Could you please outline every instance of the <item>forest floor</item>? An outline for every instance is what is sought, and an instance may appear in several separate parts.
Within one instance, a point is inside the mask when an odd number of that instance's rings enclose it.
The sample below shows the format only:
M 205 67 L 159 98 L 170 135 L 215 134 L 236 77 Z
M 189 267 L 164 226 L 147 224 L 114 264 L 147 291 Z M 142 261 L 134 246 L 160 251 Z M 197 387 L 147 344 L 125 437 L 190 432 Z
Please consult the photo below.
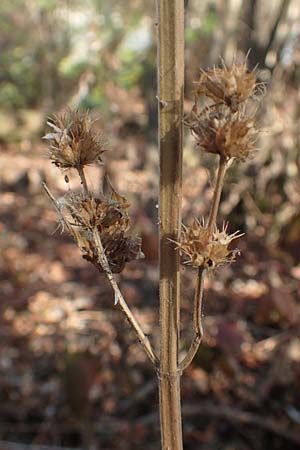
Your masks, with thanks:
M 31 145 L 26 141 L 18 145 L 3 145 L 0 154 L 1 177 L 0 212 L 0 309 L 0 450 L 74 448 L 112 450 L 153 450 L 159 448 L 158 394 L 155 374 L 120 312 L 113 305 L 113 295 L 108 284 L 92 265 L 82 259 L 72 239 L 57 229 L 57 215 L 40 185 L 44 179 L 58 197 L 66 190 L 80 188 L 73 174 L 67 184 L 59 171 L 48 162 L 41 144 Z M 300 268 L 267 246 L 264 240 L 248 234 L 237 242 L 242 254 L 236 263 L 220 269 L 205 281 L 204 340 L 195 360 L 182 377 L 182 397 L 185 449 L 222 450 L 300 449 L 300 366 L 299 291 Z M 135 233 L 142 235 L 145 260 L 130 263 L 119 279 L 122 292 L 157 348 L 158 344 L 157 201 L 157 171 L 154 161 L 144 168 L 136 147 L 143 146 L 138 137 L 117 160 L 110 157 L 110 173 L 121 194 L 129 192 Z M 204 213 L 209 195 L 207 172 L 195 165 L 185 173 L 183 215 L 189 218 Z M 194 271 L 182 268 L 182 355 L 190 343 Z M 96 190 L 101 174 L 101 169 L 90 169 L 88 178 Z M 202 205 L 197 204 L 200 194 L 204 200 Z

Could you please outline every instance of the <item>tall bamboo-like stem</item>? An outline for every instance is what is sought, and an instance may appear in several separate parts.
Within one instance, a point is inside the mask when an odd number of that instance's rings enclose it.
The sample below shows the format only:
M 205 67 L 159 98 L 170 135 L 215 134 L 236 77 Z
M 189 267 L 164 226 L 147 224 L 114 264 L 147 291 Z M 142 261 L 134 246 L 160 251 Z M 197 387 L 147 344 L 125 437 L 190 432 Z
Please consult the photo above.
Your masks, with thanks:
M 184 60 L 184 0 L 157 0 L 158 24 L 158 84 L 159 120 L 160 176 L 159 223 L 160 227 L 160 323 L 161 337 L 159 379 L 162 450 L 182 450 L 182 434 L 180 392 L 180 371 L 178 367 L 178 351 L 180 320 L 180 288 L 179 255 L 174 244 L 169 240 L 178 241 L 181 221 L 182 163 L 182 122 L 183 100 Z

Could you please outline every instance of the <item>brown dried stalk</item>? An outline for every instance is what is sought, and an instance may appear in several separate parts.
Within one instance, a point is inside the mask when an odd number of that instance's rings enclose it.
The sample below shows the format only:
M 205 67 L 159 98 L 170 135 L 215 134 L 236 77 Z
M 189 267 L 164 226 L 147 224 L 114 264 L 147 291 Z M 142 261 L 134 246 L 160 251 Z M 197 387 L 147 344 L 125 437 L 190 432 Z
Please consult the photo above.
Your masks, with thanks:
M 89 195 L 89 191 L 88 186 L 84 172 L 83 168 L 82 167 L 78 167 L 77 170 L 80 178 L 84 193 L 87 197 Z
M 189 259 L 185 263 L 194 267 L 198 267 L 197 280 L 197 286 L 195 292 L 193 322 L 193 339 L 185 357 L 179 366 L 183 371 L 189 366 L 197 352 L 203 336 L 203 330 L 201 321 L 204 281 L 206 271 L 226 262 L 234 261 L 237 250 L 229 251 L 228 246 L 231 241 L 242 235 L 237 232 L 229 235 L 225 226 L 221 232 L 216 228 L 216 221 L 226 172 L 233 159 L 246 160 L 255 149 L 255 142 L 258 132 L 256 128 L 254 115 L 247 115 L 246 102 L 251 101 L 258 101 L 260 95 L 264 93 L 263 86 L 257 84 L 255 75 L 247 69 L 247 59 L 240 65 L 234 60 L 231 67 L 227 67 L 223 61 L 223 67 L 201 72 L 195 97 L 195 103 L 188 119 L 185 123 L 196 139 L 198 147 L 203 151 L 219 155 L 219 164 L 207 226 L 205 226 L 205 221 L 200 222 L 196 220 L 191 228 L 183 228 L 181 240 L 178 244 L 182 254 Z M 207 97 L 214 102 L 199 111 L 198 102 L 203 95 Z
M 99 262 L 114 292 L 115 298 L 115 305 L 118 305 L 125 315 L 128 321 L 132 327 L 138 339 L 152 363 L 156 368 L 158 365 L 158 358 L 149 340 L 144 333 L 140 325 L 127 304 L 115 280 L 106 257 L 98 228 L 94 226 L 93 231 L 93 239 L 99 260 Z M 74 236 L 74 231 L 68 220 L 63 213 L 62 209 L 55 198 L 50 191 L 45 182 L 43 184 L 44 190 L 53 203 L 58 214 L 61 220 L 71 234 Z M 87 194 L 90 194 L 86 182 L 83 185 L 84 190 L 87 190 Z M 81 169 L 81 179 L 86 180 L 83 169 Z
M 179 253 L 175 245 L 169 240 L 178 241 L 181 221 L 182 169 L 182 131 L 184 68 L 184 0 L 157 0 L 158 28 L 158 83 L 159 119 L 160 177 L 159 220 L 160 228 L 160 322 L 161 338 L 159 380 L 161 437 L 163 450 L 183 450 L 182 437 L 181 410 L 180 397 L 180 370 L 178 366 L 179 333 L 180 325 L 180 278 Z
M 139 341 L 143 347 L 150 360 L 156 368 L 158 365 L 158 358 L 149 340 L 144 333 L 139 323 L 133 314 L 126 302 L 115 280 L 111 271 L 102 245 L 98 229 L 94 229 L 93 234 L 94 239 L 97 246 L 99 258 L 102 266 L 105 268 L 105 273 L 114 291 L 115 295 L 115 305 L 118 305 L 119 307 L 125 315 L 128 321 L 134 330 Z
M 203 337 L 202 314 L 203 299 L 204 283 L 206 269 L 199 266 L 197 276 L 197 283 L 196 287 L 194 300 L 193 319 L 193 329 L 194 335 L 189 349 L 186 355 L 179 365 L 180 370 L 183 371 L 190 365 L 194 358 L 197 352 Z
M 220 156 L 218 169 L 216 181 L 214 189 L 213 198 L 210 212 L 208 222 L 207 228 L 209 232 L 209 235 L 212 235 L 215 226 L 221 197 L 224 180 L 228 165 L 228 161 L 224 158 Z

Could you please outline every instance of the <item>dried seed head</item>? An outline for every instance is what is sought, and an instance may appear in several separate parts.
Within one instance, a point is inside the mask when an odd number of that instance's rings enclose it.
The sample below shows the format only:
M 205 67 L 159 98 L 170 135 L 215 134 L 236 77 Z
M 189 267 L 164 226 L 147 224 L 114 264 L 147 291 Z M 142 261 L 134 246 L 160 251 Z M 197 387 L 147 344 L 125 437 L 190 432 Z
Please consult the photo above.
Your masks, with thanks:
M 102 198 L 95 198 L 92 196 L 87 197 L 83 196 L 76 196 L 74 194 L 66 198 L 65 203 L 69 210 L 71 218 L 76 226 L 83 228 L 81 229 L 90 230 L 97 228 L 101 233 L 104 229 L 107 233 L 112 233 L 117 230 L 124 232 L 128 229 L 129 223 L 129 217 L 126 209 L 121 205 L 116 202 Z
M 48 126 L 52 128 L 52 132 L 45 135 L 43 139 L 50 141 L 50 145 L 49 156 L 53 163 L 57 166 L 64 169 L 71 168 L 81 168 L 87 165 L 97 162 L 101 162 L 101 156 L 104 151 L 104 143 L 100 134 L 95 132 L 92 128 L 92 122 L 88 114 L 69 110 L 65 114 L 58 116 L 54 116 L 47 122 Z
M 189 128 L 196 139 L 198 147 L 205 152 L 217 154 L 226 159 L 233 158 L 244 160 L 251 156 L 256 149 L 256 143 L 259 131 L 256 127 L 254 116 L 246 113 L 245 108 L 241 111 L 233 112 L 224 105 L 214 105 L 197 114 L 197 110 L 193 111 L 190 117 L 186 122 L 187 127 Z
M 64 201 L 64 206 L 66 211 L 65 218 L 68 223 L 68 227 L 71 231 L 83 255 L 83 258 L 93 263 L 101 272 L 105 271 L 102 266 L 99 250 L 93 236 L 93 231 L 98 230 L 100 237 L 108 263 L 112 272 L 117 273 L 121 272 L 125 266 L 126 262 L 144 257 L 141 251 L 141 242 L 140 238 L 125 235 L 129 228 L 130 222 L 128 211 L 129 205 L 125 198 L 121 196 L 113 189 L 108 196 L 95 198 L 92 196 L 81 196 L 72 194 L 66 197 Z
M 181 234 L 181 241 L 177 244 L 180 251 L 184 258 L 184 263 L 193 267 L 202 267 L 206 269 L 213 269 L 227 262 L 233 262 L 238 251 L 237 249 L 231 251 L 228 247 L 231 242 L 242 235 L 238 232 L 231 234 L 227 234 L 227 226 L 223 226 L 221 231 L 216 228 L 211 236 L 209 231 L 205 226 L 204 221 L 200 222 L 196 219 L 195 219 L 191 227 L 187 227 L 183 226 Z
M 104 232 L 101 235 L 101 240 L 110 269 L 114 273 L 121 273 L 127 262 L 134 260 L 143 258 L 144 256 L 141 250 L 141 239 L 138 237 L 125 236 L 124 233 L 116 232 L 113 234 L 108 234 Z M 82 247 L 83 258 L 93 263 L 97 267 L 100 272 L 105 272 L 98 257 L 97 248 L 92 240 L 87 240 L 83 249 Z
M 217 103 L 221 102 L 226 104 L 232 111 L 237 111 L 240 104 L 250 98 L 254 98 L 257 94 L 258 86 L 254 72 L 250 72 L 247 67 L 247 59 L 242 63 L 237 63 L 235 60 L 229 68 L 223 63 L 223 68 L 215 68 L 212 70 L 202 71 L 200 77 L 198 84 L 197 82 L 196 102 L 201 95 L 207 96 Z

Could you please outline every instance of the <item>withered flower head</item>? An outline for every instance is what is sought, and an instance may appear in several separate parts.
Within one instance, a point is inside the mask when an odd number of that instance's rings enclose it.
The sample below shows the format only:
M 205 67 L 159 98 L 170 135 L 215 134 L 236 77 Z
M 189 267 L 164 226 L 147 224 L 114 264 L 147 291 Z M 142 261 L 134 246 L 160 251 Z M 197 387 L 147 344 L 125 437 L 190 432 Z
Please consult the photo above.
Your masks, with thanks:
M 196 139 L 198 147 L 205 152 L 217 154 L 226 159 L 233 158 L 244 160 L 251 156 L 256 149 L 256 142 L 259 132 L 256 127 L 254 115 L 248 115 L 245 110 L 233 112 L 224 105 L 215 105 L 212 107 L 208 107 L 198 114 L 196 110 L 191 113 L 190 117 L 186 122 L 186 126 L 189 128 Z
M 95 199 L 92 195 L 88 196 L 68 195 L 64 201 L 64 206 L 67 211 L 65 217 L 68 223 L 68 227 L 73 235 L 83 255 L 83 258 L 93 263 L 101 272 L 105 271 L 102 265 L 99 256 L 99 250 L 93 236 L 93 230 L 98 230 L 103 248 L 110 268 L 113 273 L 118 273 L 122 271 L 126 263 L 132 260 L 138 259 L 143 257 L 140 238 L 125 235 L 129 228 L 130 222 L 127 210 L 130 207 L 125 198 L 114 192 L 108 197 L 101 196 Z
M 178 247 L 184 258 L 184 263 L 193 267 L 202 267 L 206 269 L 213 269 L 227 262 L 233 262 L 238 251 L 237 249 L 231 251 L 228 247 L 231 242 L 242 235 L 237 232 L 231 234 L 227 234 L 227 226 L 223 226 L 221 231 L 216 228 L 212 234 L 209 231 L 205 226 L 204 221 L 200 222 L 196 219 L 195 219 L 191 227 L 187 227 L 183 226 L 182 230 L 180 243 L 178 243 Z
M 234 60 L 231 66 L 227 67 L 223 62 L 223 68 L 214 68 L 214 69 L 201 72 L 200 78 L 197 84 L 196 97 L 196 102 L 201 95 L 207 96 L 217 103 L 221 102 L 226 104 L 232 111 L 237 111 L 240 104 L 246 101 L 247 99 L 255 97 L 259 91 L 263 92 L 263 86 L 257 83 L 255 73 L 248 70 L 247 65 L 247 59 L 245 59 L 243 63 L 238 63 Z
M 53 163 L 57 166 L 64 169 L 73 168 L 81 168 L 87 165 L 97 162 L 101 162 L 101 156 L 104 151 L 104 144 L 101 135 L 92 129 L 92 121 L 87 113 L 82 113 L 77 110 L 68 110 L 65 114 L 51 117 L 47 124 L 53 131 L 45 135 L 43 139 L 48 140 L 50 144 L 49 156 Z

